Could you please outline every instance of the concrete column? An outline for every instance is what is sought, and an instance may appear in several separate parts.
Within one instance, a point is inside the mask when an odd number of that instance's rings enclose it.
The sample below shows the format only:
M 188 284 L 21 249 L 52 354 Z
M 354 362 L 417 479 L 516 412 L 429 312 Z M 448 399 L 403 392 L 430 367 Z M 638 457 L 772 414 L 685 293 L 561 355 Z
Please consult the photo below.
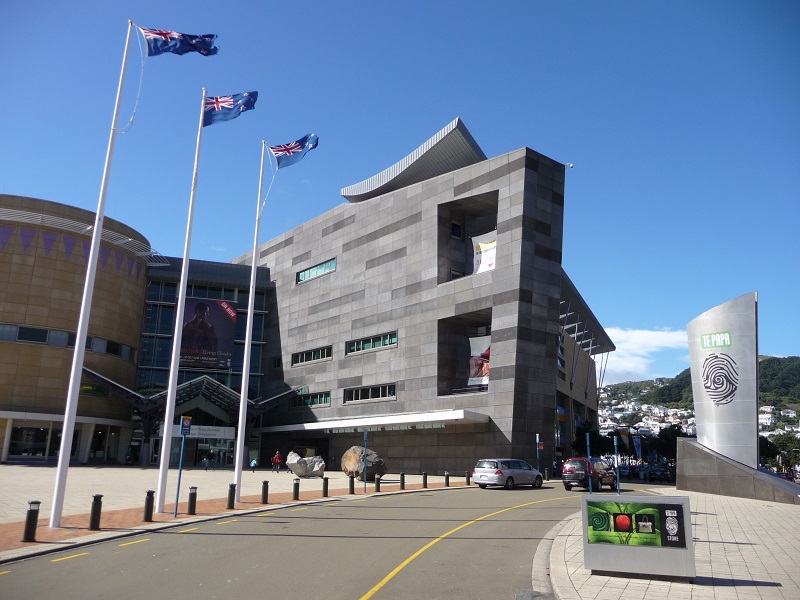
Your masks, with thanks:
M 9 452 L 13 425 L 13 419 L 9 418 L 6 422 L 6 427 L 5 436 L 3 441 L 2 454 L 0 457 L 0 463 L 6 463 L 8 459 Z
M 133 435 L 133 429 L 122 427 L 119 434 L 119 445 L 117 453 L 117 463 L 124 464 L 126 459 L 127 452 Z
M 91 447 L 95 425 L 94 423 L 80 423 L 80 444 L 79 448 L 78 459 L 81 464 L 87 464 Z

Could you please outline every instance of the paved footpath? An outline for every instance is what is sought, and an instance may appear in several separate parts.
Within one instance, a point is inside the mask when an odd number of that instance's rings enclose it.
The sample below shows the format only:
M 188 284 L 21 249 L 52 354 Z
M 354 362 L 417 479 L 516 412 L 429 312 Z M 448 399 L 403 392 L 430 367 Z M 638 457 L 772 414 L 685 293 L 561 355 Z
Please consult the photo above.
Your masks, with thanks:
M 583 543 L 581 515 L 576 513 L 551 530 L 549 556 L 550 579 L 555 597 L 561 600 L 645 600 L 699 600 L 800 599 L 800 505 L 787 504 L 681 491 L 666 486 L 647 490 L 656 494 L 689 496 L 694 541 L 696 576 L 691 582 L 675 580 L 596 575 L 583 567 Z

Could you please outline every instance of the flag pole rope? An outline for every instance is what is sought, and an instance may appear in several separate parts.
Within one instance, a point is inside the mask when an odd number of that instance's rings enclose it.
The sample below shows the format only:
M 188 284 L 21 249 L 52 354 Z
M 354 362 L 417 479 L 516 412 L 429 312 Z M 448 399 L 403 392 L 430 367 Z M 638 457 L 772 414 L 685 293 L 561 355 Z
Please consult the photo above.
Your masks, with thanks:
M 130 116 L 126 124 L 114 131 L 117 133 L 124 134 L 129 132 L 132 128 L 141 93 L 145 65 L 147 54 L 143 46 L 140 28 L 132 21 L 130 22 L 140 34 L 136 36 L 139 47 L 141 63 L 139 81 L 134 106 Z

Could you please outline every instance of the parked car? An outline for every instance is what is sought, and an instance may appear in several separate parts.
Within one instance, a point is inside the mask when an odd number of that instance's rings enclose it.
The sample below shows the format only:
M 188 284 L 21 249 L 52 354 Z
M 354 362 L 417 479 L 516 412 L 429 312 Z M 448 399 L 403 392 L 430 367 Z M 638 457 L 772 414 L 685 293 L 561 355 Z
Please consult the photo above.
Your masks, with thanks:
M 670 482 L 670 475 L 669 470 L 667 466 L 663 465 L 655 464 L 657 465 L 651 465 L 649 469 L 649 481 L 659 481 Z
M 589 481 L 591 476 L 592 488 L 593 491 L 601 491 L 604 486 L 606 486 L 616 489 L 617 485 L 616 474 L 613 467 L 603 459 L 597 458 L 591 458 L 591 465 L 586 457 L 576 457 L 568 459 L 564 465 L 562 476 L 562 482 L 566 490 L 571 490 L 572 487 L 576 487 L 589 488 Z
M 621 464 L 618 466 L 618 470 L 620 478 L 624 478 L 629 479 L 631 478 L 631 470 L 628 464 Z
M 509 490 L 518 485 L 530 485 L 534 488 L 541 488 L 543 481 L 542 474 L 525 461 L 516 459 L 505 458 L 501 459 L 482 459 L 478 461 L 473 471 L 473 480 L 482 490 L 488 486 L 502 486 Z

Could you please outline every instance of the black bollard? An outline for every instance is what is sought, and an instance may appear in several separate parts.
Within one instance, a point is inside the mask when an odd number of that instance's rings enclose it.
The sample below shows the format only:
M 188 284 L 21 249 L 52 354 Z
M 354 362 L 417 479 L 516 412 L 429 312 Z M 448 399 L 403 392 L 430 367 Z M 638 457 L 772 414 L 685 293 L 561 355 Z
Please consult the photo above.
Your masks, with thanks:
M 550 482 L 549 471 L 546 467 L 545 472 L 545 480 Z
M 469 486 L 470 484 L 470 478 L 471 474 L 470 471 L 466 471 L 465 474 L 466 481 L 466 485 Z
M 196 515 L 197 493 L 197 486 L 191 486 L 190 488 L 188 500 L 188 515 Z
M 146 490 L 146 496 L 144 510 L 143 522 L 153 522 L 154 498 L 155 490 Z
M 39 511 L 40 507 L 41 501 L 35 500 L 33 501 L 29 501 L 29 508 L 26 515 L 26 519 L 22 541 L 23 542 L 35 542 Z
M 324 498 L 328 497 L 328 492 L 329 478 L 327 477 L 323 477 L 322 495 Z
M 227 503 L 227 509 L 235 509 L 235 500 L 236 484 L 232 482 L 229 486 L 228 496 Z
M 422 475 L 422 486 L 423 488 L 427 488 L 427 472 L 423 472 Z
M 349 479 L 349 494 L 354 494 L 354 476 L 350 474 Z
M 263 480 L 262 482 L 261 503 L 264 504 L 268 504 L 268 498 L 269 484 L 268 480 Z
M 444 478 L 444 485 L 445 487 L 449 487 L 449 472 L 445 471 Z
M 374 491 L 376 492 L 380 492 L 380 475 L 376 474 L 375 473 L 374 482 L 375 487 Z
M 299 500 L 299 496 L 300 480 L 299 478 L 295 478 L 293 482 L 293 500 L 295 501 Z
M 400 473 L 400 490 L 405 490 L 405 473 Z
M 93 496 L 93 501 L 91 506 L 89 530 L 96 531 L 100 530 L 100 525 L 102 505 L 102 499 L 103 495 L 97 494 Z

